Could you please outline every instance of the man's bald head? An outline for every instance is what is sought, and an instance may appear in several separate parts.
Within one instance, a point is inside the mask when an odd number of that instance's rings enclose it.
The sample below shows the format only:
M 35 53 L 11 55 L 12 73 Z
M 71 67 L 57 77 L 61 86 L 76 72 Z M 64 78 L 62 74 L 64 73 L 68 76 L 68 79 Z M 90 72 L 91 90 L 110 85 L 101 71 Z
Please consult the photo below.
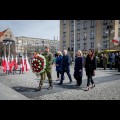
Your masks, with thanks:
M 67 50 L 64 50 L 63 53 L 65 55 L 67 55 Z

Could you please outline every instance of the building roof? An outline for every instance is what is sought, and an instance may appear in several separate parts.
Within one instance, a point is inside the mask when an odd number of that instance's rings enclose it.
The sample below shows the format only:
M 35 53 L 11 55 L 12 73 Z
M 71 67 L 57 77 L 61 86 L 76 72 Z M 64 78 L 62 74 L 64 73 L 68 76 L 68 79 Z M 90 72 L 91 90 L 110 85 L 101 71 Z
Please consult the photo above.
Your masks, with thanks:
M 1 32 L 0 33 L 0 38 L 5 32 L 9 29 L 7 29 Z

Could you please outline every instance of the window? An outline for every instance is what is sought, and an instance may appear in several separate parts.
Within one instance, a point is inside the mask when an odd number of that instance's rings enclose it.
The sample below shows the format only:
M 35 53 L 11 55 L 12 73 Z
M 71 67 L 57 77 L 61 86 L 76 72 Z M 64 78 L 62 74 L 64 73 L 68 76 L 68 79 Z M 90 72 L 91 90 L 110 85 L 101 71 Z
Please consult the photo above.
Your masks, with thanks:
M 84 35 L 83 39 L 86 40 L 87 39 L 87 35 L 85 31 L 83 34 Z
M 66 45 L 63 45 L 63 49 L 67 48 L 66 47 Z
M 7 35 L 4 36 L 7 37 Z
M 71 20 L 71 23 L 74 23 L 74 20 Z
M 87 28 L 87 21 L 84 21 L 83 26 L 83 28 Z
M 83 49 L 86 50 L 87 50 L 87 43 L 84 43 L 83 45 Z
M 77 30 L 80 30 L 80 20 L 77 20 Z
M 103 20 L 103 24 L 106 25 L 108 22 L 108 20 Z
M 91 31 L 90 33 L 90 37 L 91 39 L 94 38 L 94 31 Z
M 103 49 L 107 49 L 107 41 L 103 41 Z
M 80 33 L 77 33 L 77 41 L 80 41 Z
M 63 34 L 63 40 L 65 40 L 66 36 L 66 34 Z
M 110 23 L 112 23 L 112 20 L 110 20 Z
M 10 38 L 12 38 L 12 35 L 10 35 Z
M 103 36 L 105 36 L 106 38 L 107 34 L 107 29 L 105 27 L 103 30 Z
M 63 32 L 66 32 L 66 26 L 63 26 Z
M 91 20 L 91 27 L 94 27 L 95 21 L 93 20 Z
M 66 24 L 66 20 L 63 20 L 63 25 Z
M 74 24 L 71 24 L 71 31 L 75 30 L 74 29 Z
M 119 38 L 120 36 L 120 27 L 119 29 Z
M 71 44 L 71 51 L 74 51 L 74 44 Z
M 71 42 L 75 41 L 74 40 L 74 34 L 71 34 Z
M 91 49 L 94 49 L 94 42 L 91 42 Z
M 77 49 L 80 50 L 80 44 L 77 44 Z

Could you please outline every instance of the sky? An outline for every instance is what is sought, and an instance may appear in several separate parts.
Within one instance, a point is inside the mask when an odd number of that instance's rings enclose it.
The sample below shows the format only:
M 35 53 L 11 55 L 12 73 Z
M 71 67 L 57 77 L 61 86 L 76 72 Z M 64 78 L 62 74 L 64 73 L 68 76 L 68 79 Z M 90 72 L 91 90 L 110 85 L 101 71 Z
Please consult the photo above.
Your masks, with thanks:
M 53 40 L 54 38 L 56 39 L 58 38 L 59 40 L 59 20 L 0 20 L 0 32 L 8 28 L 10 28 L 15 37 L 21 36 L 30 37 L 36 38 L 49 39 Z

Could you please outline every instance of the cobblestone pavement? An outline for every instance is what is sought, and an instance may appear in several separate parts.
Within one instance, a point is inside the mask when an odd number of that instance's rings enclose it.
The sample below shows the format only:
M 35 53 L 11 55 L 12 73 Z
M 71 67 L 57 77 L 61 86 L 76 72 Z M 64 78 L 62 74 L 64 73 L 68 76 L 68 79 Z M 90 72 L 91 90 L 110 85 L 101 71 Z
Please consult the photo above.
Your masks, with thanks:
M 95 88 L 88 91 L 84 91 L 85 88 L 87 83 L 87 79 L 84 71 L 83 82 L 81 88 L 77 89 L 75 86 L 76 82 L 74 78 L 72 77 L 73 79 L 73 83 L 69 84 L 68 85 L 69 81 L 67 76 L 65 73 L 65 78 L 64 82 L 62 86 L 57 85 L 57 83 L 60 81 L 56 81 L 56 74 L 55 67 L 53 67 L 53 71 L 52 75 L 54 87 L 52 90 L 48 90 L 46 89 L 48 86 L 48 80 L 46 79 L 43 86 L 42 91 L 36 92 L 35 93 L 35 88 L 38 87 L 39 81 L 40 78 L 38 78 L 30 71 L 26 73 L 22 74 L 19 75 L 19 74 L 12 75 L 12 74 L 9 75 L 3 74 L 1 70 L 0 71 L 0 82 L 1 82 L 8 86 L 32 100 L 120 100 L 120 77 L 120 73 L 115 70 L 103 70 L 97 69 L 96 72 L 96 76 L 94 77 L 93 78 L 96 84 L 96 86 Z M 71 75 L 73 76 L 73 71 L 74 71 L 73 67 L 71 67 Z

